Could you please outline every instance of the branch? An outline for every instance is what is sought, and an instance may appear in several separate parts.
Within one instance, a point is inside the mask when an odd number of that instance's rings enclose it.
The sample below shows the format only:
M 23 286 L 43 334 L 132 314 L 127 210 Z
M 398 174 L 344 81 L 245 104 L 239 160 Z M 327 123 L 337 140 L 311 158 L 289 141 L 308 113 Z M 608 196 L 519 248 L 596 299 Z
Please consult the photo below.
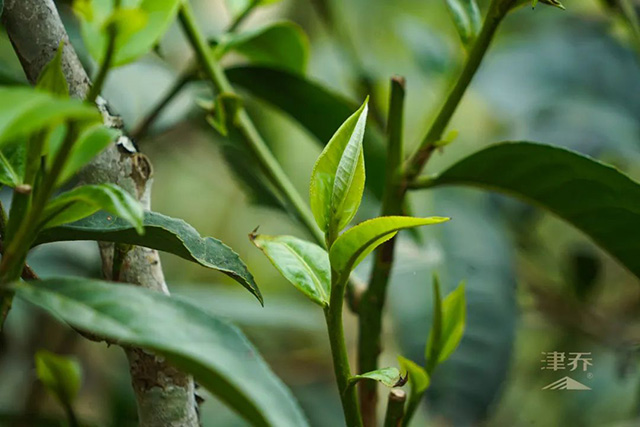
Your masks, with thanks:
M 5 27 L 29 81 L 34 83 L 43 68 L 53 57 L 60 42 L 64 41 L 63 68 L 72 96 L 84 99 L 89 90 L 90 81 L 72 46 L 52 0 L 7 0 L 2 17 Z M 176 370 L 161 359 L 139 349 L 126 350 L 129 359 L 132 381 L 138 404 L 139 424 L 143 426 L 176 425 L 198 427 L 193 378 Z M 82 180 L 89 183 L 115 183 L 137 196 L 146 209 L 150 209 L 150 193 L 152 181 L 152 166 L 144 155 L 119 148 L 116 144 L 112 144 L 83 171 Z M 168 294 L 157 251 L 136 247 L 127 254 L 121 273 L 121 280 Z M 109 279 L 112 269 L 113 244 L 100 244 L 104 275 Z M 102 101 L 99 105 L 108 126 L 122 126 L 119 119 L 110 113 Z
M 403 390 L 394 388 L 389 392 L 387 409 L 383 427 L 400 427 L 402 424 L 404 413 L 404 408 L 407 395 Z

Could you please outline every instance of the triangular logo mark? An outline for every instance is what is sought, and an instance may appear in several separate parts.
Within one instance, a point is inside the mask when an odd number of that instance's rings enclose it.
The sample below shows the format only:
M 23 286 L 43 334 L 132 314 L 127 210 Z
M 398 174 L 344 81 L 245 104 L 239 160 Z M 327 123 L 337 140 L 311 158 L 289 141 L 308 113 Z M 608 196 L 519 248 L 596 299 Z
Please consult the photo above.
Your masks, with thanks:
M 565 377 L 553 382 L 542 388 L 544 390 L 591 390 L 591 388 L 567 376 Z

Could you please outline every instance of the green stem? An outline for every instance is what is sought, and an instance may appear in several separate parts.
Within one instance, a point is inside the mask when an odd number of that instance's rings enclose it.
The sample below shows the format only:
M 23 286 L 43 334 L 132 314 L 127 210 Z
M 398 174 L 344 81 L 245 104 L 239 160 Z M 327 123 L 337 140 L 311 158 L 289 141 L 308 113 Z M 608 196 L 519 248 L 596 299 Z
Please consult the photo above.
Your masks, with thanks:
M 382 314 L 386 297 L 386 292 L 394 257 L 395 237 L 382 245 L 376 252 L 374 265 L 369 284 L 360 301 L 359 314 L 358 369 L 360 373 L 376 370 L 378 357 L 381 349 Z M 385 184 L 382 202 L 382 215 L 401 215 L 404 195 L 398 179 L 402 172 L 403 146 L 403 129 L 405 86 L 404 78 L 394 77 L 391 81 L 391 90 L 388 123 L 388 132 L 387 161 L 385 175 Z M 377 387 L 377 381 L 363 381 L 359 384 L 360 398 L 360 404 L 365 425 L 376 425 Z
M 384 422 L 384 427 L 401 427 L 404 415 L 404 409 L 406 398 L 406 393 L 400 389 L 392 389 L 389 393 L 386 415 Z
M 346 423 L 348 427 L 359 427 L 363 426 L 358 403 L 356 389 L 355 387 L 349 387 L 348 381 L 351 376 L 350 366 L 345 341 L 342 315 L 343 311 L 344 293 L 346 285 L 347 279 L 338 278 L 336 273 L 332 271 L 332 285 L 329 305 L 325 310 L 325 315 L 333 361 L 334 371 L 343 408 Z
M 117 30 L 115 24 L 110 24 L 107 30 L 107 35 L 108 37 L 105 55 L 99 69 L 96 77 L 85 100 L 89 103 L 94 103 L 101 92 L 109 70 L 112 64 L 116 46 Z M 117 10 L 120 6 L 121 0 L 114 0 L 114 10 Z
M 324 244 L 324 236 L 317 226 L 313 217 L 305 202 L 286 175 L 262 138 L 244 108 L 240 107 L 237 112 L 235 125 L 244 138 L 250 150 L 256 158 L 260 167 L 267 178 L 283 196 L 301 221 L 319 244 Z M 214 57 L 206 39 L 196 26 L 194 14 L 189 2 L 185 0 L 180 7 L 179 18 L 183 29 L 196 53 L 199 62 L 205 74 L 218 93 L 235 93 L 223 70 Z
M 181 75 L 177 79 L 153 109 L 130 134 L 131 140 L 138 141 L 145 137 L 152 124 L 154 123 L 161 113 L 193 78 L 193 73 L 190 71 Z
M 231 33 L 235 32 L 239 27 L 251 13 L 254 9 L 259 3 L 259 0 L 251 0 L 249 4 L 245 8 L 233 21 L 228 28 L 226 32 Z
M 513 4 L 513 0 L 492 0 L 480 33 L 471 50 L 461 73 L 430 128 L 417 149 L 407 161 L 405 177 L 407 182 L 412 181 L 421 171 L 436 147 L 436 143 L 440 140 L 483 59 L 499 25 Z
M 79 427 L 80 425 L 72 405 L 70 402 L 65 402 L 63 404 L 65 412 L 69 425 L 69 427 Z

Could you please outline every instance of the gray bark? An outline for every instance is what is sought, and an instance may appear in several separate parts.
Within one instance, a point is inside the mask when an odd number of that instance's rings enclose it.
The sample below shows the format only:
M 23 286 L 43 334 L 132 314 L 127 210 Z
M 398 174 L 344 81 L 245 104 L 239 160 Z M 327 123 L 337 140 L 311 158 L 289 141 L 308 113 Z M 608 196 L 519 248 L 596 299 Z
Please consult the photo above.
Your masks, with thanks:
M 84 98 L 90 86 L 90 81 L 69 41 L 68 36 L 52 0 L 6 0 L 2 20 L 29 81 L 34 83 L 43 68 L 54 56 L 60 42 L 64 41 L 63 68 L 72 97 Z M 140 426 L 199 426 L 193 378 L 170 366 L 161 358 L 140 349 L 125 349 L 129 362 L 133 388 L 137 399 Z M 116 183 L 137 197 L 146 209 L 150 209 L 150 193 L 152 182 L 152 167 L 147 157 L 140 153 L 127 150 L 120 145 L 113 144 L 84 169 L 82 180 L 88 183 Z M 119 280 L 148 288 L 168 294 L 168 292 L 157 251 L 136 246 L 126 255 Z M 111 277 L 114 247 L 110 244 L 100 244 L 103 263 L 103 270 L 107 278 Z M 106 124 L 116 127 L 121 126 L 119 118 L 110 114 L 104 102 L 98 102 Z

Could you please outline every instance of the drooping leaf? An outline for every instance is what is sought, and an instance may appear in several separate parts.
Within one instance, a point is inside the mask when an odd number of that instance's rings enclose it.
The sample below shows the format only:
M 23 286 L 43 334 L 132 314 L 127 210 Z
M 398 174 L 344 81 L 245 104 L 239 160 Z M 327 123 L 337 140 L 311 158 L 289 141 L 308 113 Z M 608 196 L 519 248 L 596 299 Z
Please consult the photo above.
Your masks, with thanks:
M 23 183 L 25 170 L 26 156 L 26 144 L 22 143 L 12 144 L 0 149 L 0 183 L 13 188 Z
M 44 128 L 58 124 L 67 120 L 81 120 L 89 122 L 100 122 L 101 118 L 97 110 L 75 99 L 62 99 L 47 93 L 30 88 L 22 87 L 0 87 L 0 94 L 0 135 L 0 146 L 15 140 L 20 137 L 24 137 Z
M 227 69 L 226 73 L 231 82 L 240 86 L 249 91 L 253 95 L 273 105 L 297 121 L 313 135 L 319 143 L 323 145 L 327 143 L 335 132 L 359 105 L 300 75 L 277 69 L 259 66 L 245 66 Z M 366 167 L 366 185 L 376 197 L 381 197 L 384 184 L 384 174 L 378 173 L 385 168 L 385 156 L 386 152 L 383 135 L 371 122 L 364 137 L 364 155 Z M 322 116 L 322 120 L 317 119 Z
M 287 70 L 295 73 L 304 74 L 309 54 L 309 41 L 301 27 L 291 21 L 273 23 L 258 29 L 242 33 L 229 33 L 222 38 L 214 50 L 218 58 L 231 51 L 236 52 L 245 57 L 252 63 Z
M 388 216 L 367 220 L 351 228 L 337 238 L 330 250 L 330 260 L 332 269 L 341 274 L 348 274 L 370 253 L 378 246 L 393 237 L 399 230 L 421 226 L 441 223 L 449 220 L 449 218 L 441 217 L 418 218 L 399 216 Z
M 69 94 L 69 88 L 62 67 L 62 58 L 64 46 L 64 42 L 61 41 L 55 56 L 50 62 L 45 65 L 40 74 L 37 81 L 36 88 L 40 89 L 61 97 L 67 97 Z
M 397 368 L 393 367 L 388 367 L 358 375 L 353 376 L 349 378 L 348 383 L 350 386 L 362 380 L 372 380 L 377 381 L 388 387 L 393 387 L 397 384 L 400 379 L 400 373 Z
M 144 233 L 143 218 L 144 211 L 140 202 L 119 186 L 112 184 L 100 184 L 98 185 L 86 185 L 75 188 L 58 196 L 50 201 L 45 208 L 43 215 L 42 228 L 50 228 L 77 221 L 87 217 L 101 210 L 121 218 L 136 229 L 137 233 Z
M 81 19 L 81 29 L 84 42 L 93 58 L 98 62 L 102 61 L 106 48 L 108 39 L 106 30 L 109 25 L 114 25 L 118 32 L 116 40 L 116 50 L 113 65 L 118 66 L 134 61 L 151 50 L 168 28 L 176 16 L 181 0 L 133 0 L 125 2 L 122 9 L 113 11 L 113 0 L 91 0 L 90 9 L 86 6 L 86 2 L 81 2 L 82 6 L 74 8 Z
M 307 426 L 307 422 L 290 392 L 270 369 L 255 349 L 238 329 L 179 297 L 172 297 L 145 289 L 128 285 L 76 278 L 42 280 L 37 283 L 20 283 L 15 285 L 16 295 L 44 309 L 56 317 L 81 330 L 85 330 L 119 343 L 144 348 L 163 356 L 174 366 L 193 375 L 197 381 L 242 416 L 250 423 L 257 426 Z
M 39 350 L 35 356 L 35 361 L 36 371 L 38 378 L 49 392 L 53 394 L 63 405 L 68 405 L 72 403 L 77 396 L 81 386 L 82 378 L 82 370 L 80 365 L 75 358 L 58 355 L 45 350 Z
M 397 357 L 401 370 L 407 373 L 409 377 L 409 383 L 414 394 L 420 395 L 429 387 L 430 379 L 424 368 L 411 360 L 401 356 Z
M 314 302 L 323 307 L 328 306 L 331 284 L 331 274 L 328 255 L 326 251 L 318 245 L 290 236 L 251 235 L 251 239 L 255 246 L 262 250 L 279 272 L 299 290 Z
M 120 132 L 119 130 L 107 127 L 100 123 L 87 127 L 81 131 L 66 162 L 58 179 L 57 185 L 61 185 L 68 180 L 77 172 L 116 139 Z M 49 154 L 48 158 L 53 159 L 62 144 L 63 138 L 51 139 L 49 143 Z
M 438 364 L 442 363 L 448 359 L 458 346 L 464 333 L 466 317 L 466 301 L 464 289 L 465 289 L 464 283 L 462 283 L 442 301 L 440 301 L 440 288 L 437 276 L 434 279 L 434 315 L 432 327 L 428 342 L 425 351 L 425 356 L 428 362 L 428 369 L 433 369 Z
M 640 229 L 640 185 L 616 169 L 586 156 L 559 147 L 527 142 L 507 142 L 494 145 L 469 156 L 438 175 L 433 181 L 434 186 L 449 185 L 468 185 L 507 193 L 533 203 L 554 213 L 585 233 L 596 243 L 619 261 L 635 275 L 640 278 L 640 240 L 636 238 Z
M 128 244 L 146 247 L 170 253 L 199 264 L 205 267 L 214 269 L 226 274 L 238 282 L 252 293 L 262 303 L 262 297 L 252 275 L 240 258 L 233 250 L 218 240 L 211 237 L 202 238 L 196 230 L 184 221 L 153 212 L 145 212 L 143 222 L 144 234 L 140 236 L 129 222 L 104 212 L 100 212 L 74 223 L 44 230 L 38 236 L 34 245 L 50 242 L 63 241 L 92 240 Z
M 366 100 L 359 109 L 342 124 L 321 153 L 313 169 L 310 187 L 310 200 L 311 208 L 317 223 L 322 231 L 336 233 L 343 229 L 348 224 L 355 214 L 360 204 L 365 182 L 362 142 L 366 125 L 367 107 Z
M 477 4 L 475 0 L 446 0 L 446 4 L 455 24 L 458 33 L 464 45 L 469 46 L 475 39 L 479 33 L 482 25 L 482 18 Z

